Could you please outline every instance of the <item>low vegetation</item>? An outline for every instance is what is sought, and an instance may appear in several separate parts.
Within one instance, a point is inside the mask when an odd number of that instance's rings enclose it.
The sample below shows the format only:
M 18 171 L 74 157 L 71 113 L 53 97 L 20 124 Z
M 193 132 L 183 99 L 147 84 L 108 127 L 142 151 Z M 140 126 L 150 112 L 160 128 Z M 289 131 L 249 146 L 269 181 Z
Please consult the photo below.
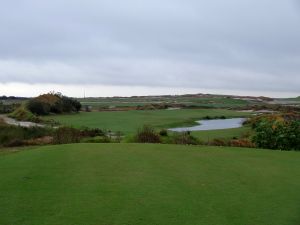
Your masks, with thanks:
M 81 103 L 76 100 L 72 98 L 67 97 L 59 93 L 47 93 L 49 94 L 44 94 L 34 98 L 24 101 L 16 107 L 14 109 L 9 115 L 11 117 L 21 121 L 42 122 L 42 121 L 47 122 L 39 117 L 43 115 L 55 114 L 59 114 L 77 112 L 81 109 Z
M 138 129 L 137 134 L 136 132 L 135 139 L 134 137 L 135 142 L 140 143 L 159 143 L 161 142 L 160 137 L 160 135 L 156 132 L 154 128 L 148 125 L 144 125 L 142 128 Z
M 4 103 L 0 101 L 0 114 L 4 114 L 11 113 L 17 108 L 21 105 L 18 103 L 4 104 Z
M 0 123 L 0 147 L 10 147 L 28 145 L 33 145 L 38 143 L 41 144 L 49 144 L 49 142 L 44 141 L 46 142 L 41 143 L 41 139 L 39 138 L 44 138 L 53 134 L 53 132 L 51 129 L 40 127 L 31 127 L 29 128 L 17 126 L 9 126 L 2 123 L 1 125 Z
M 11 113 L 10 112 L 9 116 L 17 120 L 21 121 L 25 121 L 38 122 L 36 123 L 41 122 L 41 120 L 38 116 L 34 114 L 27 108 L 25 103 L 24 103 L 17 108 Z
M 92 129 L 90 128 L 78 129 L 70 127 L 60 127 L 56 128 L 35 126 L 31 127 L 25 127 L 10 125 L 5 124 L 3 120 L 0 120 L 0 147 L 12 147 L 34 145 L 59 144 L 75 143 L 82 142 L 92 142 L 89 140 L 96 138 L 97 142 L 118 142 L 109 135 L 110 134 L 99 129 Z
M 138 96 L 128 97 L 94 98 L 88 98 L 78 99 L 84 106 L 87 105 L 92 107 L 94 111 L 119 110 L 152 110 L 157 109 L 176 108 L 189 109 L 194 108 L 205 109 L 225 108 L 223 109 L 245 107 L 251 105 L 257 104 L 261 104 L 261 101 L 267 101 L 270 99 L 262 98 L 255 98 L 255 97 L 251 99 L 234 96 L 214 95 L 197 94 L 195 95 L 179 95 L 173 96 L 169 95 L 161 96 Z
M 174 133 L 171 139 L 171 143 L 173 144 L 190 145 L 197 145 L 202 144 L 197 138 L 191 135 L 191 132 L 180 132 L 178 133 Z
M 37 97 L 29 100 L 27 104 L 27 109 L 31 112 L 36 115 L 47 115 L 51 113 L 58 114 L 66 113 L 77 112 L 81 109 L 81 104 L 77 100 L 61 95 L 63 94 L 57 93 L 47 93 L 49 94 L 44 94 Z
M 250 122 L 255 131 L 255 135 L 253 136 L 253 140 L 256 146 L 263 148 L 285 150 L 300 150 L 300 114 L 294 114 L 288 113 L 290 114 L 280 114 L 265 116 L 260 116 L 252 119 Z

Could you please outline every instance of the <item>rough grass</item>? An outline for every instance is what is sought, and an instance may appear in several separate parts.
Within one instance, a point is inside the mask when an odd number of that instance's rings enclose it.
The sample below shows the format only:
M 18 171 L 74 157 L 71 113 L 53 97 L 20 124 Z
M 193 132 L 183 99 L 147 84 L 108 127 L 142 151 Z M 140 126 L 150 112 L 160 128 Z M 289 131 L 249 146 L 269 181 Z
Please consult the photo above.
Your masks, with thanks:
M 229 148 L 176 146 L 172 145 L 130 144 L 75 144 L 43 147 L 13 154 L 0 155 L 0 224 L 21 225 L 126 225 L 178 225 L 277 225 L 300 225 L 300 153 L 263 150 Z
M 156 128 L 168 128 L 172 127 L 192 125 L 196 125 L 195 121 L 207 116 L 213 117 L 217 116 L 236 117 L 241 116 L 245 116 L 249 115 L 248 113 L 232 111 L 233 110 L 217 109 L 186 109 L 182 110 L 164 110 L 142 111 L 132 111 L 110 112 L 92 112 L 88 113 L 84 112 L 78 114 L 68 115 L 64 115 L 48 116 L 44 118 L 48 119 L 52 119 L 57 121 L 62 124 L 69 125 L 76 127 L 85 127 L 97 128 L 115 131 L 120 131 L 126 134 L 133 133 L 144 124 L 152 125 Z
M 228 98 L 220 97 L 209 97 L 203 98 L 205 97 L 198 98 L 192 97 L 188 97 L 180 96 L 174 97 L 159 96 L 161 97 L 141 98 L 133 98 L 135 97 L 127 98 L 93 98 L 79 99 L 82 105 L 89 105 L 95 107 L 95 108 L 100 107 L 123 107 L 140 106 L 150 104 L 159 104 L 163 103 L 174 104 L 183 104 L 187 106 L 209 107 L 214 108 L 222 107 L 223 108 L 238 107 L 245 106 L 251 103 L 251 102 L 245 100 Z

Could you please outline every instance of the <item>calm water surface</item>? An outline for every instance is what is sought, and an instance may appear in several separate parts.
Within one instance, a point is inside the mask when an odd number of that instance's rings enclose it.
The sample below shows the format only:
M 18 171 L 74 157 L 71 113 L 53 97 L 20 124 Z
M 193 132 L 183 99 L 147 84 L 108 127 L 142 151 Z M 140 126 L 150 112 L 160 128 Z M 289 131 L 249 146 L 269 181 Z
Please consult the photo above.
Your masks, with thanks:
M 234 118 L 230 119 L 221 119 L 207 120 L 203 120 L 195 121 L 200 124 L 192 127 L 186 127 L 174 128 L 168 129 L 171 131 L 181 132 L 190 131 L 196 131 L 211 130 L 228 129 L 233 128 L 237 128 L 242 127 L 242 124 L 245 120 L 245 118 Z

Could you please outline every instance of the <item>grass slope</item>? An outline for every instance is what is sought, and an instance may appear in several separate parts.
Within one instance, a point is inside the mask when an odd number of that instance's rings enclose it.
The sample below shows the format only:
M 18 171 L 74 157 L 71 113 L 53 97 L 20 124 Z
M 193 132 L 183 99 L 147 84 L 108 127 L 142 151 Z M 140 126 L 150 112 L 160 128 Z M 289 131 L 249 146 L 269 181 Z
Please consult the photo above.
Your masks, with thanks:
M 41 147 L 12 154 L 0 155 L 0 224 L 21 225 L 130 225 L 211 225 L 300 225 L 300 153 L 249 149 L 163 145 L 115 144 L 75 144 L 66 145 Z
M 232 117 L 245 116 L 249 115 L 248 113 L 232 111 L 233 110 L 217 109 L 202 109 L 198 110 L 194 109 L 186 109 L 182 110 L 163 110 L 141 111 L 132 111 L 110 112 L 88 112 L 90 113 L 83 112 L 78 114 L 49 116 L 45 117 L 47 119 L 52 119 L 66 125 L 70 125 L 76 127 L 88 127 L 105 129 L 115 131 L 120 131 L 125 133 L 125 134 L 134 132 L 140 127 L 144 124 L 149 124 L 158 128 L 167 128 L 184 125 L 190 125 L 195 124 L 195 120 L 200 119 L 203 117 L 208 116 L 214 117 L 215 116 L 221 116 Z

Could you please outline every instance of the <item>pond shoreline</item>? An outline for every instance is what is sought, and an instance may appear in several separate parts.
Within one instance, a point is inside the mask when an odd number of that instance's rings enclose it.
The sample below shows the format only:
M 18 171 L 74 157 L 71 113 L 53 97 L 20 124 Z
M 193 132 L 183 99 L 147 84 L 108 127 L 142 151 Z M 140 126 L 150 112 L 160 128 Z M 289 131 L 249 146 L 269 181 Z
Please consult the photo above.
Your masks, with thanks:
M 202 120 L 194 121 L 199 125 L 189 127 L 185 127 L 169 128 L 168 130 L 176 132 L 196 131 L 211 130 L 217 130 L 226 129 L 237 128 L 242 127 L 242 123 L 247 119 L 245 118 L 233 118 L 229 119 L 216 119 L 206 120 Z

